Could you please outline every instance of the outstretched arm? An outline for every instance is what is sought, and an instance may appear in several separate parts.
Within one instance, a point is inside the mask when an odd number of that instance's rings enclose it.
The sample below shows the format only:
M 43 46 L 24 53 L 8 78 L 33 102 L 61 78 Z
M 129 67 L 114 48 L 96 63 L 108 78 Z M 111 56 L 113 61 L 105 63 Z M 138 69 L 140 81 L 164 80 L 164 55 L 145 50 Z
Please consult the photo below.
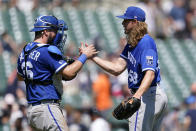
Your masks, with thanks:
M 92 58 L 93 61 L 103 69 L 108 72 L 116 76 L 122 73 L 126 68 L 127 63 L 126 62 L 123 58 L 119 57 L 120 58 L 115 59 L 115 61 L 111 61 L 105 60 L 97 56 L 96 56 Z
M 83 65 L 80 61 L 76 60 L 75 62 L 65 67 L 62 71 L 62 75 L 64 80 L 71 80 L 76 77 L 77 74 L 81 69 Z
M 81 69 L 86 60 L 92 57 L 97 54 L 97 52 L 94 46 L 95 45 L 90 45 L 87 47 L 84 46 L 82 42 L 81 44 L 80 53 L 81 53 L 80 57 L 71 64 L 65 67 L 62 71 L 62 75 L 65 80 L 70 80 L 74 78 Z

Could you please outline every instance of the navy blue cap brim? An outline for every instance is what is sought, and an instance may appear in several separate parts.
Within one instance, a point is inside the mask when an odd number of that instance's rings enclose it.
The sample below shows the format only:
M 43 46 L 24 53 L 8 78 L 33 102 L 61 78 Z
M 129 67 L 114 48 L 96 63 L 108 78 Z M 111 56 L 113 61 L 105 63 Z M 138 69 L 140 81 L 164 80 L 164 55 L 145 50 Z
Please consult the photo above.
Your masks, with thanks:
M 136 20 L 144 22 L 145 20 L 146 19 L 136 18 L 132 18 L 122 15 L 120 16 L 115 16 L 122 19 L 126 19 L 131 20 L 136 19 Z
M 119 16 L 115 16 L 122 19 L 132 19 L 134 18 L 130 18 L 123 15 Z

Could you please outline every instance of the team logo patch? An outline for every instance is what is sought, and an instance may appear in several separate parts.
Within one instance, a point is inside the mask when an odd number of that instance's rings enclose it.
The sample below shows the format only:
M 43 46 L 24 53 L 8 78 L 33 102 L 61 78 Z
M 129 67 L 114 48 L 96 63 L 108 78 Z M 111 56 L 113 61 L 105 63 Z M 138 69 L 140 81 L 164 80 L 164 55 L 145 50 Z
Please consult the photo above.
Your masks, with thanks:
M 60 59 L 59 64 L 63 64 L 63 62 L 65 61 L 61 60 Z
M 146 56 L 147 64 L 148 65 L 153 65 L 153 56 Z

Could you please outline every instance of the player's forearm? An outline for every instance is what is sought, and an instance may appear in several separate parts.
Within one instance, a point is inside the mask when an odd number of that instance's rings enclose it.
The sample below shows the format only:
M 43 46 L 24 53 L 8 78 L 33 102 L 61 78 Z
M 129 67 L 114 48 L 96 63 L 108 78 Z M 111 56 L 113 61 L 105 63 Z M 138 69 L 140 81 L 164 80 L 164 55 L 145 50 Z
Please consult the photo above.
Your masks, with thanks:
M 145 75 L 138 90 L 137 91 L 134 95 L 133 97 L 140 98 L 149 88 L 151 84 L 154 79 L 155 75 L 154 71 L 148 70 L 150 71 L 146 71 Z
M 76 60 L 75 62 L 65 67 L 63 71 L 63 77 L 71 79 L 74 78 L 81 69 L 83 65 L 80 61 Z
M 119 64 L 112 62 L 108 61 L 98 57 L 94 57 L 92 60 L 99 66 L 106 71 L 116 76 L 122 73 L 123 69 L 121 68 Z

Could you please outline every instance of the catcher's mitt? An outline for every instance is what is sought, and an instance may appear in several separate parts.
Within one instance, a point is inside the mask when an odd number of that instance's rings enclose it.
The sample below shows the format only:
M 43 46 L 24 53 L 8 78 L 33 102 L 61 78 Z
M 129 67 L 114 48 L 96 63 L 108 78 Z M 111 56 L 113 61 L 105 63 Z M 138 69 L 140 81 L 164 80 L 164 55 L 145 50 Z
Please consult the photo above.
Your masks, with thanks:
M 120 103 L 113 111 L 112 113 L 114 117 L 118 120 L 127 119 L 133 115 L 140 107 L 141 104 L 141 100 L 134 97 L 130 97 L 132 98 L 128 98 L 128 100 L 125 100 Z

